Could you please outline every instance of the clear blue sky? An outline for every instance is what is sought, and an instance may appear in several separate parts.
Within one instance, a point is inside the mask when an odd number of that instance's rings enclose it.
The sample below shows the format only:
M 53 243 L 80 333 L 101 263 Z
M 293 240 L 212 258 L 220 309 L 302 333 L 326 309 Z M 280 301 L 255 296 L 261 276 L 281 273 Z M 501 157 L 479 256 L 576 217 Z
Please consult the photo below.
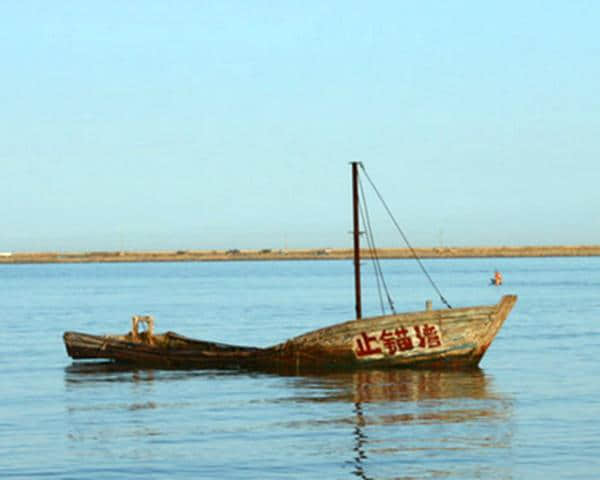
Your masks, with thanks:
M 600 1 L 465 2 L 241 1 L 12 1 L 0 3 L 0 251 L 70 250 L 348 247 L 352 243 L 348 233 L 351 225 L 349 160 L 363 161 L 414 246 L 458 245 L 600 244 Z M 378 243 L 387 246 L 404 246 L 392 226 L 373 212 Z

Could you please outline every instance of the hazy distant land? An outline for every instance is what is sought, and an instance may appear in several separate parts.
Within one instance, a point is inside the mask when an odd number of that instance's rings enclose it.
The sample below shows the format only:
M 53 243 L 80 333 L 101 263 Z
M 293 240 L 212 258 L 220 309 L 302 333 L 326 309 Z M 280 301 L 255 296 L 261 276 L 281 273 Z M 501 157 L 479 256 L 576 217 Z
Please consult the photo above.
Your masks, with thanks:
M 0 264 L 49 263 L 84 263 L 129 262 L 198 261 L 290 260 L 337 259 L 352 259 L 352 249 L 330 248 L 300 249 L 283 250 L 279 249 L 243 250 L 189 250 L 167 251 L 98 251 L 75 253 L 46 252 L 32 253 L 0 252 Z M 498 257 L 561 257 L 584 256 L 600 256 L 600 245 L 572 246 L 468 247 L 438 247 L 414 248 L 420 258 L 475 258 Z M 379 258 L 413 258 L 413 253 L 405 248 L 378 249 L 377 254 Z M 361 257 L 370 258 L 369 250 L 361 250 Z

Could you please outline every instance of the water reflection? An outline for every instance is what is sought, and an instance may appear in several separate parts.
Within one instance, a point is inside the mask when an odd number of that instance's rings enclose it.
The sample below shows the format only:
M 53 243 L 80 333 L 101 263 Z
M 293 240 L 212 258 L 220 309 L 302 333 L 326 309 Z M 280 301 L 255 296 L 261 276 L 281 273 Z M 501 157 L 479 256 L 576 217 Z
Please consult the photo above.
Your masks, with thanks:
M 229 370 L 218 371 L 186 369 L 161 369 L 143 368 L 107 361 L 109 362 L 75 362 L 65 368 L 65 385 L 75 388 L 80 385 L 111 382 L 139 384 L 156 382 L 185 381 L 200 377 L 204 378 L 240 375 L 241 371 Z
M 342 462 L 348 474 L 364 479 L 383 478 L 512 478 L 511 456 L 513 415 L 511 398 L 494 389 L 493 377 L 478 369 L 465 371 L 399 370 L 376 370 L 297 376 L 257 372 L 194 370 L 153 370 L 129 368 L 113 364 L 75 363 L 65 369 L 65 384 L 73 404 L 68 410 L 72 414 L 75 427 L 88 429 L 87 414 L 92 412 L 127 422 L 117 433 L 124 437 L 133 436 L 139 439 L 152 435 L 179 442 L 184 429 L 192 439 L 202 431 L 202 439 L 212 432 L 220 438 L 222 427 L 227 435 L 252 431 L 252 435 L 268 443 L 272 431 L 278 431 L 281 439 L 291 432 L 314 432 L 316 438 L 324 434 L 334 462 Z M 103 431 L 92 425 L 96 438 L 104 439 L 116 433 L 114 429 Z M 82 394 L 97 395 L 99 391 L 105 392 L 105 399 L 82 402 Z M 189 422 L 188 418 L 202 418 L 201 423 Z M 76 438 L 80 441 L 90 438 L 80 433 Z M 320 450 L 307 455 L 327 455 Z M 238 392 L 233 404 L 231 392 Z M 311 442 L 301 447 L 311 450 Z M 188 393 L 172 395 L 175 390 Z M 230 448 L 224 443 L 220 448 Z
M 492 379 L 480 369 L 465 371 L 391 370 L 372 370 L 318 377 L 301 377 L 294 379 L 294 386 L 303 393 L 292 398 L 294 402 L 345 403 L 352 405 L 351 416 L 319 419 L 320 424 L 351 425 L 353 445 L 352 458 L 348 463 L 352 474 L 360 478 L 421 478 L 455 476 L 457 464 L 461 466 L 463 477 L 512 478 L 510 452 L 512 437 L 512 402 L 504 395 L 494 390 Z M 368 471 L 378 464 L 400 464 L 403 475 L 376 468 L 375 477 Z M 493 451 L 494 462 L 488 467 L 482 459 L 486 451 Z M 508 458 L 505 465 L 497 460 L 504 455 Z M 441 467 L 445 464 L 454 466 L 448 469 Z
M 351 462 L 354 468 L 353 473 L 360 478 L 369 479 L 365 472 L 363 462 L 367 459 L 367 455 L 365 452 L 365 445 L 368 441 L 367 437 L 363 431 L 364 421 L 363 409 L 361 403 L 355 403 L 354 408 L 354 412 L 357 422 L 353 432 L 354 438 L 354 445 L 353 449 L 355 454 L 353 463 Z
M 151 369 L 138 369 L 112 362 L 77 362 L 65 368 L 65 384 L 72 385 L 101 382 L 132 382 L 137 383 L 154 381 L 156 377 L 156 371 Z
M 488 398 L 497 395 L 490 390 L 490 379 L 479 369 L 460 371 L 392 369 L 388 370 L 362 370 L 354 372 L 338 373 L 295 377 L 295 386 L 303 390 L 320 392 L 320 395 L 305 397 L 294 397 L 299 400 L 316 401 L 347 401 L 353 403 L 390 402 L 405 401 L 438 400 L 453 398 Z

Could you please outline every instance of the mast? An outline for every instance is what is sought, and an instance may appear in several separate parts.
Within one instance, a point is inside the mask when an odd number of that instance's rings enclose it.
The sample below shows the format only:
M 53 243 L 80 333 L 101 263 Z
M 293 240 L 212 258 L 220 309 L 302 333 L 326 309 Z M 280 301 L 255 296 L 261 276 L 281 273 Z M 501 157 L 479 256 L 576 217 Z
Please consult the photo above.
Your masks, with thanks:
M 358 166 L 360 162 L 351 162 L 352 168 L 353 207 L 353 240 L 354 262 L 355 284 L 355 298 L 356 318 L 359 319 L 362 317 L 361 297 L 360 272 L 360 237 L 359 210 L 358 174 Z

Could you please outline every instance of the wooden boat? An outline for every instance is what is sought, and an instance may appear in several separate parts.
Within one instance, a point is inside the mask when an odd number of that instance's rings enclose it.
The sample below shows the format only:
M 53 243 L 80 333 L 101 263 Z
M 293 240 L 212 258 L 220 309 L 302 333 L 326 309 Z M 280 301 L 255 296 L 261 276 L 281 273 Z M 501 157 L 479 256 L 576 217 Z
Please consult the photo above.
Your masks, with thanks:
M 193 339 L 171 332 L 155 335 L 153 319 L 149 317 L 134 317 L 131 331 L 124 335 L 93 335 L 75 332 L 64 332 L 64 341 L 67 352 L 73 359 L 103 359 L 143 366 L 171 368 L 228 368 L 257 369 L 265 371 L 295 372 L 371 368 L 421 367 L 430 368 L 460 368 L 477 366 L 518 299 L 513 295 L 505 295 L 496 305 L 432 310 L 428 308 L 419 312 L 391 314 L 362 319 L 360 285 L 360 255 L 358 209 L 358 163 L 352 163 L 356 319 L 313 331 L 267 348 L 239 346 Z M 147 330 L 139 333 L 138 326 L 141 322 L 147 324 Z

